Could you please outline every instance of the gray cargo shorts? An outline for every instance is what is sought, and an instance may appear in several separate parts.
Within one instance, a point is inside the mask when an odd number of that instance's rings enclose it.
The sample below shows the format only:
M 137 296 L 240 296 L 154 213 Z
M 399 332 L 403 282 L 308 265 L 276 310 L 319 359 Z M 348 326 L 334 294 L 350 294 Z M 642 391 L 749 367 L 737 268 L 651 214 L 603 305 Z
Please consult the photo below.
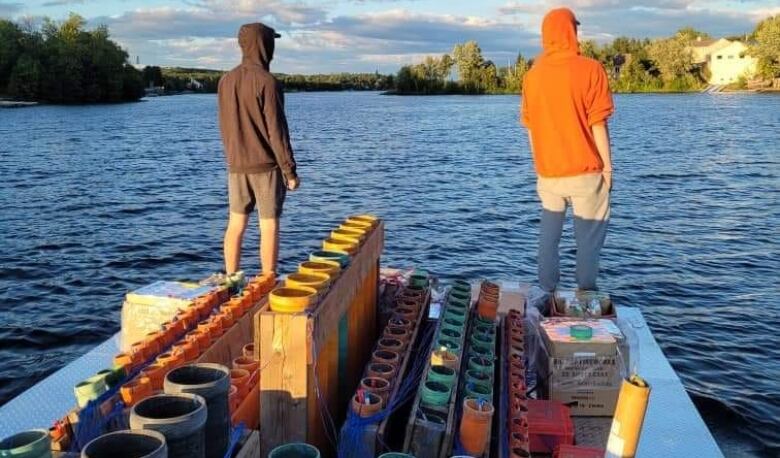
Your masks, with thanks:
M 228 173 L 228 187 L 229 207 L 231 212 L 243 214 L 250 214 L 257 205 L 260 219 L 275 219 L 281 216 L 286 193 L 286 188 L 280 168 L 266 172 L 249 174 L 239 173 Z

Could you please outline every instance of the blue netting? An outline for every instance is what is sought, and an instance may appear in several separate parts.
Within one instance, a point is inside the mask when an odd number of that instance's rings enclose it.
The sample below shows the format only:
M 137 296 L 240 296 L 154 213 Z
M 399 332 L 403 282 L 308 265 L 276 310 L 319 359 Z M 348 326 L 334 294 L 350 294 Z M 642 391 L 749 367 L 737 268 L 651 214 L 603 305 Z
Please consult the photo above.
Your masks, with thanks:
M 371 451 L 366 449 L 366 445 L 363 440 L 366 429 L 372 425 L 377 425 L 415 396 L 423 373 L 427 365 L 433 336 L 437 327 L 427 322 L 422 333 L 420 350 L 410 354 L 412 364 L 402 380 L 396 395 L 384 409 L 371 417 L 361 417 L 357 415 L 350 409 L 340 434 L 337 452 L 339 458 L 363 457 L 371 456 Z

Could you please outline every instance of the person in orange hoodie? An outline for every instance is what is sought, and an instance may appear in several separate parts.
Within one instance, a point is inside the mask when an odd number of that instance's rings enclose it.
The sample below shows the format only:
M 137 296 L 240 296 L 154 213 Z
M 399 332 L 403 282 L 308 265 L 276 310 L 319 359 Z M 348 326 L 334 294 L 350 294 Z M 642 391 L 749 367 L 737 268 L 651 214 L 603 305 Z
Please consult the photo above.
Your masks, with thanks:
M 576 277 L 578 288 L 585 290 L 596 290 L 600 253 L 604 243 L 610 212 L 610 195 L 612 184 L 612 164 L 607 120 L 614 110 L 606 72 L 600 63 L 580 55 L 577 34 L 578 22 L 573 12 L 565 7 L 547 12 L 542 24 L 543 51 L 525 77 L 523 83 L 521 121 L 528 128 L 530 145 L 537 175 L 537 190 L 542 206 L 538 262 L 540 287 L 549 292 L 556 290 L 560 277 L 558 249 L 567 207 L 572 207 L 577 248 Z

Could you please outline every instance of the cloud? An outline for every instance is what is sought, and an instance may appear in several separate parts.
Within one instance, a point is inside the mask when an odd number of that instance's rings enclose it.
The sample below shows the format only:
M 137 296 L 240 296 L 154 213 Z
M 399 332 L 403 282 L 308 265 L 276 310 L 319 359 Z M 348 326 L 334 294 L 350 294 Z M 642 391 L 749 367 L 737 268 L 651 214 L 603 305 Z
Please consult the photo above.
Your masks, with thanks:
M 444 45 L 450 47 L 456 43 L 473 39 L 478 41 L 486 47 L 516 48 L 522 39 L 529 36 L 522 24 L 514 21 L 508 22 L 479 17 L 415 13 L 404 10 L 391 10 L 383 12 L 352 16 L 340 16 L 320 25 L 319 29 L 323 30 L 338 31 L 348 35 L 361 38 L 385 40 L 412 46 L 434 47 Z
M 352 3 L 362 4 L 379 3 L 397 3 L 401 2 L 418 1 L 416 0 L 346 0 L 347 2 Z
M 60 6 L 76 4 L 82 4 L 86 1 L 84 0 L 53 0 L 42 3 L 41 6 L 46 7 Z
M 297 19 L 274 12 L 273 16 L 260 18 L 280 30 L 284 36 L 277 43 L 275 67 L 283 71 L 325 72 L 332 71 L 374 71 L 379 64 L 387 71 L 394 71 L 399 65 L 420 61 L 424 55 L 450 52 L 455 43 L 471 40 L 479 41 L 486 57 L 502 62 L 515 57 L 519 49 L 536 47 L 539 38 L 519 20 L 506 21 L 481 17 L 411 12 L 400 8 L 380 12 L 329 17 L 322 11 L 301 16 Z M 92 18 L 91 24 L 108 24 L 112 34 L 133 56 L 140 55 L 142 62 L 169 65 L 184 65 L 190 58 L 191 65 L 208 65 L 224 68 L 232 67 L 240 59 L 234 36 L 241 23 L 257 19 L 262 12 L 248 13 L 260 4 L 267 5 L 268 0 L 203 0 L 185 9 L 167 7 L 135 10 L 113 17 Z
M 756 9 L 732 9 L 699 0 L 571 0 L 566 2 L 575 12 L 582 24 L 580 31 L 584 38 L 606 41 L 618 36 L 645 37 L 669 36 L 684 26 L 691 26 L 718 36 L 739 34 L 751 31 L 757 21 L 773 10 L 772 8 Z M 514 1 L 505 4 L 498 9 L 499 13 L 533 18 L 538 27 L 544 13 L 558 4 L 556 0 L 541 0 L 533 3 Z M 765 3 L 761 0 L 755 0 L 755 3 Z
M 220 15 L 229 14 L 245 16 L 248 18 L 267 17 L 273 18 L 280 23 L 286 25 L 296 24 L 300 25 L 311 24 L 324 19 L 327 13 L 323 8 L 311 6 L 299 1 L 265 0 L 199 0 L 195 4 L 211 12 Z
M 18 2 L 6 2 L 0 1 L 0 17 L 10 17 L 15 14 L 19 12 L 23 9 L 24 5 Z
M 538 51 L 541 16 L 558 0 L 511 1 L 496 9 L 475 15 L 444 14 L 391 7 L 377 11 L 360 13 L 341 7 L 335 15 L 330 9 L 334 3 L 325 1 L 245 0 L 185 0 L 185 6 L 144 8 L 89 20 L 93 25 L 103 23 L 109 26 L 112 34 L 133 56 L 140 55 L 143 63 L 169 65 L 206 66 L 225 69 L 235 65 L 240 57 L 235 38 L 237 29 L 242 23 L 260 20 L 282 32 L 283 38 L 278 41 L 274 70 L 288 72 L 306 72 L 374 71 L 379 66 L 383 72 L 395 71 L 400 65 L 417 62 L 425 56 L 450 52 L 454 44 L 476 39 L 487 58 L 501 64 L 515 57 L 518 51 L 530 56 Z M 761 15 L 775 7 L 763 1 L 752 2 L 749 7 L 732 8 L 699 0 L 574 0 L 569 2 L 583 22 L 582 38 L 606 41 L 618 36 L 653 37 L 670 35 L 683 26 L 690 25 L 717 35 L 739 34 L 750 31 Z M 394 0 L 340 0 L 343 3 L 389 2 Z
M 721 36 L 748 33 L 755 27 L 756 18 L 748 12 L 726 11 L 719 11 L 707 9 L 687 8 L 685 9 L 649 9 L 628 9 L 620 12 L 620 20 L 616 21 L 609 11 L 594 11 L 583 13 L 580 20 L 583 24 L 583 30 L 593 33 L 603 34 L 607 38 L 619 36 L 646 37 L 658 37 L 671 35 L 682 27 L 690 26 L 709 33 L 715 36 Z
M 191 37 L 210 37 L 215 38 L 234 37 L 242 23 L 261 21 L 277 29 L 306 26 L 325 20 L 327 14 L 324 9 L 297 3 L 282 2 L 277 0 L 200 0 L 190 3 L 190 8 L 159 7 L 138 9 L 113 16 L 103 16 L 90 19 L 91 23 L 108 25 L 114 36 L 138 39 L 167 39 Z
M 685 8 L 694 4 L 698 0 L 570 0 L 562 4 L 555 0 L 540 0 L 535 2 L 519 1 L 512 1 L 507 3 L 499 8 L 499 12 L 504 14 L 527 13 L 541 14 L 553 8 L 563 6 L 569 7 L 577 13 L 584 11 L 595 10 L 604 11 L 637 8 L 669 9 L 680 8 Z
M 142 9 L 126 12 L 118 16 L 105 16 L 89 19 L 92 24 L 104 24 L 110 27 L 112 35 L 119 37 L 131 37 L 137 40 L 157 40 L 190 37 L 220 37 L 235 36 L 237 29 L 246 17 L 236 14 L 215 15 L 208 11 L 200 9 L 179 9 L 168 7 L 149 9 Z

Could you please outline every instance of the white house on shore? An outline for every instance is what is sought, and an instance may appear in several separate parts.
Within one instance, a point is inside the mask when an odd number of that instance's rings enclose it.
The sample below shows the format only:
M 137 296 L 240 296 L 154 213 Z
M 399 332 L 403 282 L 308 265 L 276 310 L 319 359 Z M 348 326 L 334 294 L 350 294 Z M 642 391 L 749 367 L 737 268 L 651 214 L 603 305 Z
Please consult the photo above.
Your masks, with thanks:
M 743 76 L 749 79 L 755 74 L 757 66 L 757 59 L 747 54 L 748 48 L 742 41 L 730 40 L 723 38 L 716 40 L 705 40 L 700 37 L 690 46 L 694 63 L 706 65 L 710 72 L 709 84 L 716 85 L 724 85 L 737 82 Z

